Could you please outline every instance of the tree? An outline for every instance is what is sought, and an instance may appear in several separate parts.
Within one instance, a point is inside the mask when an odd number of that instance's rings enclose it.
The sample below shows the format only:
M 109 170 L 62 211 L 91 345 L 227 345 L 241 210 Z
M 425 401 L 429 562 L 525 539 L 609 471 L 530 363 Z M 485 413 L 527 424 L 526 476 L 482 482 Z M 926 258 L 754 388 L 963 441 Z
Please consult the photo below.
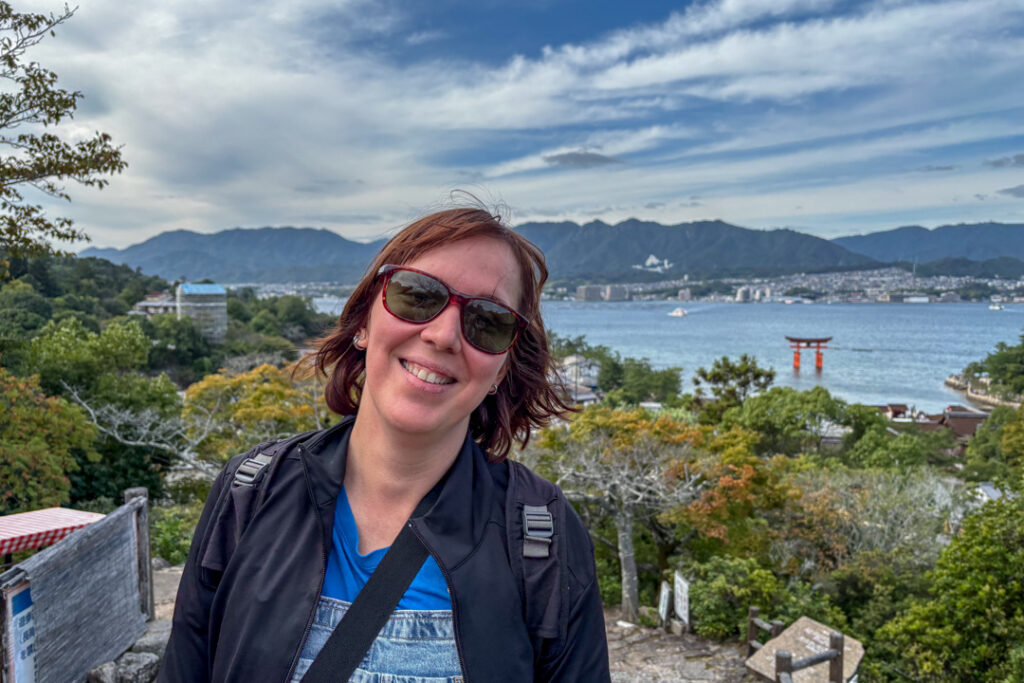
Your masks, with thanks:
M 736 362 L 725 356 L 714 361 L 710 369 L 699 368 L 693 380 L 696 389 L 693 399 L 694 406 L 699 410 L 698 420 L 703 424 L 717 424 L 728 409 L 741 405 L 747 397 L 768 388 L 773 382 L 775 375 L 774 370 L 761 368 L 756 362 L 756 358 L 744 353 Z M 703 385 L 707 385 L 712 395 L 706 395 Z
M 1024 444 L 1017 445 L 1017 436 L 1024 427 L 1024 414 L 1007 406 L 1000 406 L 995 408 L 984 422 L 979 426 L 967 445 L 965 457 L 964 477 L 971 481 L 992 481 L 1005 484 L 1012 484 L 1018 482 L 1021 473 L 1018 468 L 1015 478 L 1014 470 L 1024 464 Z M 1002 448 L 1005 442 L 1007 449 Z
M 848 466 L 862 468 L 885 468 L 902 469 L 933 463 L 939 464 L 945 461 L 944 453 L 953 446 L 954 438 L 951 430 L 944 429 L 934 432 L 926 432 L 913 424 L 894 436 L 886 426 L 876 425 L 867 429 L 859 440 L 842 453 L 842 458 Z
M 606 407 L 591 407 L 575 417 L 567 429 L 548 429 L 540 439 L 545 454 L 541 466 L 563 489 L 571 501 L 594 506 L 613 519 L 616 530 L 621 573 L 622 607 L 624 619 L 636 621 L 639 607 L 638 573 L 634 545 L 634 526 L 636 522 L 655 521 L 659 512 L 690 502 L 700 489 L 701 481 L 687 470 L 686 463 L 691 456 L 689 446 L 682 438 L 689 426 L 664 415 L 653 417 L 644 410 L 613 410 Z
M 722 420 L 722 427 L 737 425 L 757 433 L 760 437 L 756 448 L 759 454 L 780 453 L 794 455 L 808 449 L 818 450 L 829 424 L 839 424 L 845 417 L 845 403 L 832 397 L 825 388 L 819 386 L 807 391 L 801 391 L 788 387 L 774 387 L 763 393 L 747 398 L 742 405 L 728 410 Z
M 0 1 L 0 77 L 8 83 L 0 95 L 0 142 L 9 152 L 0 159 L 0 279 L 6 279 L 11 257 L 57 253 L 49 240 L 68 241 L 89 239 L 83 232 L 73 227 L 72 219 L 47 217 L 42 206 L 25 202 L 22 190 L 28 186 L 56 198 L 70 200 L 62 183 L 70 179 L 86 186 L 102 188 L 109 182 L 103 175 L 119 173 L 126 167 L 119 148 L 113 145 L 108 134 L 98 132 L 90 138 L 70 144 L 51 130 L 72 116 L 83 93 L 58 88 L 56 74 L 33 61 L 26 61 L 26 52 L 72 16 L 75 10 L 66 8 L 59 14 L 17 13 L 6 1 Z M 40 132 L 15 132 L 40 128 Z
M 95 456 L 92 447 L 95 431 L 78 408 L 59 398 L 45 396 L 35 378 L 18 378 L 0 366 L 0 450 L 0 515 L 60 505 L 68 501 L 71 486 L 67 474 L 76 468 L 75 450 Z
M 204 461 L 222 462 L 262 441 L 277 439 L 311 429 L 326 426 L 328 412 L 321 392 L 293 383 L 287 371 L 270 365 L 262 365 L 246 373 L 235 375 L 220 373 L 208 376 L 187 389 L 183 417 L 192 437 L 203 437 L 196 442 L 196 451 Z
M 896 662 L 898 668 L 916 680 L 933 681 L 989 681 L 999 683 L 1024 679 L 1024 535 L 1024 496 L 988 502 L 980 511 L 967 517 L 958 535 L 942 553 L 930 578 L 931 599 L 916 603 L 904 614 L 881 629 L 877 641 Z

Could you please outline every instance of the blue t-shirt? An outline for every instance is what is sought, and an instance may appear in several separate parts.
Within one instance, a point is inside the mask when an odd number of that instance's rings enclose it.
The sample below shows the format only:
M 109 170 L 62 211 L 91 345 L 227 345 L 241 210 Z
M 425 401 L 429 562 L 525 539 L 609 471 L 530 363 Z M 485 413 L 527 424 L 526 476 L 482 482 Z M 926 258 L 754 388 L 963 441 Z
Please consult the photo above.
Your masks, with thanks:
M 322 592 L 323 596 L 352 603 L 384 556 L 388 548 L 381 548 L 364 555 L 358 553 L 359 537 L 356 525 L 344 487 L 342 487 L 337 500 L 332 541 Z M 446 581 L 433 556 L 428 556 L 424 564 L 399 602 L 398 609 L 411 610 L 451 610 L 451 601 Z

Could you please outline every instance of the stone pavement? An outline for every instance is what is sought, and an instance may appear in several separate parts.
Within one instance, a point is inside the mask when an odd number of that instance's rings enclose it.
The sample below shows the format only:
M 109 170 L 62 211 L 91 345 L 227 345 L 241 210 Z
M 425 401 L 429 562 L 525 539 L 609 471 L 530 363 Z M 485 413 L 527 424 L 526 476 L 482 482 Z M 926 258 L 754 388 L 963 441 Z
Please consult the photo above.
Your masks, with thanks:
M 752 682 L 759 679 L 745 671 L 743 664 L 745 651 L 740 643 L 715 643 L 690 634 L 677 636 L 661 630 L 628 625 L 620 621 L 616 609 L 606 609 L 605 616 L 613 683 L 691 683 L 712 681 L 729 683 Z
M 705 640 L 691 634 L 676 636 L 657 629 L 621 625 L 620 617 L 616 609 L 607 609 L 605 615 L 613 683 L 694 683 L 698 682 L 751 683 L 757 680 L 754 676 L 746 673 L 743 666 L 744 648 L 738 643 L 719 643 Z M 181 573 L 181 567 L 166 567 L 154 571 L 155 612 L 158 619 L 171 619 L 177 586 Z

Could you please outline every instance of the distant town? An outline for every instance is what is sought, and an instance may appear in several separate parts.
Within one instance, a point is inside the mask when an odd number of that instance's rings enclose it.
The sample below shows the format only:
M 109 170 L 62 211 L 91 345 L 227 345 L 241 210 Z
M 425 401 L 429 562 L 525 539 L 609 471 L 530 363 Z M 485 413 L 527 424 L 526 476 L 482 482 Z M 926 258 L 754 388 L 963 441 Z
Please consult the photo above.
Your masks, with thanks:
M 665 300 L 729 302 L 776 302 L 795 303 L 816 301 L 830 303 L 953 303 L 965 301 L 988 301 L 995 304 L 1024 302 L 1024 280 L 992 279 L 946 276 L 920 277 L 909 271 L 894 267 L 878 269 L 821 273 L 800 273 L 768 278 L 734 278 L 705 281 L 691 281 L 687 278 L 655 282 L 612 284 L 587 284 L 574 287 L 557 287 L 545 293 L 551 299 L 586 301 Z

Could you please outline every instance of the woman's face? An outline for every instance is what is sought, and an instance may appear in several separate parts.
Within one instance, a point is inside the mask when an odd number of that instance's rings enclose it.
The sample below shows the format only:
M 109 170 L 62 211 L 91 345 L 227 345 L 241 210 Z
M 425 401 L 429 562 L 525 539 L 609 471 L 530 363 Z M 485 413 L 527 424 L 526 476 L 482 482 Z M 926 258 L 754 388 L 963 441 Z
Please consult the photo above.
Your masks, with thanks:
M 424 324 L 408 323 L 387 312 L 378 294 L 372 306 L 365 332 L 366 374 L 357 418 L 376 429 L 391 429 L 403 434 L 437 438 L 464 434 L 472 412 L 485 398 L 492 385 L 500 382 L 506 372 L 508 353 L 493 355 L 476 349 L 462 336 L 459 305 L 451 303 L 437 317 Z M 502 241 L 488 237 L 475 237 L 433 249 L 404 264 L 432 275 L 463 294 L 491 297 L 515 309 L 519 308 L 521 284 L 515 258 L 510 248 Z

